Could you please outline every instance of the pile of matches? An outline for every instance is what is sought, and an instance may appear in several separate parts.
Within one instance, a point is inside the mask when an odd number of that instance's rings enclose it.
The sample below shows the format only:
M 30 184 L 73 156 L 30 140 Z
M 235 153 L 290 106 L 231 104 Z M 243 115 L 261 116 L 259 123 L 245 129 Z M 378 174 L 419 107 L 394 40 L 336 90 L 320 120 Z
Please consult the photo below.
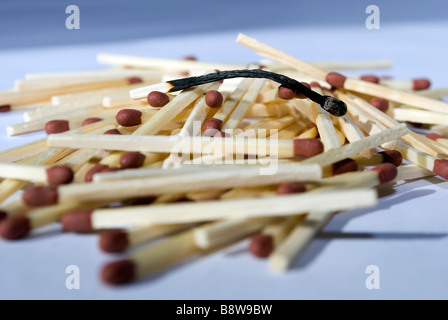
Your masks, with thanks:
M 11 136 L 45 129 L 49 137 L 0 152 L 0 236 L 8 240 L 21 239 L 45 225 L 59 222 L 65 232 L 98 232 L 100 249 L 109 253 L 129 252 L 128 258 L 103 265 L 100 274 L 104 282 L 117 285 L 134 281 L 167 269 L 184 260 L 204 256 L 250 237 L 248 251 L 256 257 L 268 258 L 270 267 L 283 272 L 290 267 L 318 232 L 336 213 L 350 209 L 376 206 L 378 185 L 393 188 L 395 182 L 438 175 L 448 179 L 448 105 L 440 99 L 448 93 L 447 88 L 431 89 L 427 79 L 401 80 L 373 76 L 349 77 L 328 70 L 383 67 L 384 62 L 332 63 L 307 63 L 240 33 L 236 41 L 272 61 L 263 65 L 229 65 L 199 62 L 192 58 L 170 60 L 107 54 L 99 54 L 98 61 L 113 66 L 105 70 L 67 73 L 32 74 L 16 82 L 15 88 L 0 93 L 0 111 L 28 109 L 24 114 L 25 122 L 6 126 L 7 134 Z M 412 129 L 411 124 L 432 132 L 426 135 Z

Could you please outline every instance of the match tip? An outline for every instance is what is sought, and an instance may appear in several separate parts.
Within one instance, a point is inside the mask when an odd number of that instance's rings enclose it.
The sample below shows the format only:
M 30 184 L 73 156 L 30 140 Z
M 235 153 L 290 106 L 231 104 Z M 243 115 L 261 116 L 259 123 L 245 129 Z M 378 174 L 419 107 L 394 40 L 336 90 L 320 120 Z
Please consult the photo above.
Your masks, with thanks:
M 106 264 L 101 271 L 101 277 L 102 281 L 108 284 L 113 285 L 119 285 L 126 284 L 131 282 L 135 279 L 136 273 L 136 267 L 134 262 L 130 260 L 122 260 Z
M 383 155 L 383 163 L 391 163 L 397 167 L 400 166 L 403 160 L 403 156 L 402 155 L 399 151 L 393 150 L 386 150 L 379 153 Z
M 15 240 L 23 238 L 28 235 L 31 229 L 29 218 L 25 217 L 10 217 L 12 218 L 7 218 L 1 221 L 0 226 L 0 236 L 7 240 Z
M 141 123 L 141 118 L 142 114 L 143 113 L 138 110 L 132 109 L 125 109 L 121 110 L 117 113 L 116 118 L 117 123 L 123 126 L 128 127 L 138 125 L 142 124 Z
M 380 80 L 377 76 L 373 75 L 364 75 L 360 76 L 360 78 L 361 80 L 377 84 L 381 81 Z
M 436 141 L 441 138 L 445 138 L 441 135 L 436 133 L 428 133 L 426 136 L 426 138 L 428 138 L 432 140 Z
M 325 96 L 325 100 L 324 105 L 322 105 L 323 109 L 324 109 L 331 114 L 338 117 L 341 116 L 345 115 L 347 112 L 347 105 L 342 101 L 331 96 Z
M 143 165 L 146 158 L 147 157 L 143 154 L 139 152 L 127 152 L 122 155 L 120 159 L 120 166 L 122 169 L 139 168 Z
M 223 96 L 219 91 L 215 90 L 211 90 L 207 92 L 205 96 L 205 103 L 211 108 L 217 108 L 221 106 L 223 102 Z
M 153 107 L 157 108 L 161 108 L 167 104 L 169 103 L 170 99 L 168 95 L 162 92 L 158 91 L 152 91 L 148 94 L 147 99 L 148 103 Z
M 430 80 L 424 78 L 420 78 L 418 79 L 414 79 L 412 80 L 413 86 L 413 90 L 423 90 L 428 89 L 431 85 L 431 84 Z
M 391 181 L 395 179 L 397 175 L 398 171 L 396 166 L 394 164 L 390 163 L 383 163 L 378 165 L 371 169 L 371 171 L 375 171 L 378 173 L 378 177 L 381 184 L 383 184 Z
M 277 195 L 281 195 L 298 193 L 302 193 L 306 191 L 306 185 L 300 182 L 286 182 L 281 184 L 280 184 L 277 189 Z
M 434 163 L 433 172 L 445 179 L 448 179 L 448 160 L 444 159 L 436 159 Z
M 22 195 L 22 199 L 25 204 L 31 207 L 37 207 L 51 205 L 58 203 L 58 191 L 57 187 L 51 186 L 35 186 L 25 189 Z
M 223 123 L 222 120 L 215 118 L 211 118 L 205 122 L 203 126 L 203 132 L 205 136 L 214 136 L 217 132 L 221 130 L 222 124 Z
M 293 90 L 289 88 L 283 86 L 279 86 L 278 91 L 278 97 L 281 99 L 286 100 L 290 100 L 296 97 L 296 92 Z
M 332 167 L 333 175 L 337 175 L 349 172 L 353 172 L 358 170 L 358 165 L 356 161 L 352 159 L 348 158 L 342 160 L 332 164 Z
M 103 121 L 103 119 L 98 117 L 89 117 L 91 118 L 87 118 L 82 122 L 82 126 L 84 126 L 92 124 L 98 122 Z
M 92 230 L 91 217 L 94 210 L 74 210 L 66 213 L 62 216 L 61 221 L 62 226 L 65 231 L 76 232 L 83 232 Z
M 103 133 L 107 135 L 109 134 L 114 135 L 119 135 L 122 133 L 117 129 L 110 129 L 106 131 Z
M 3 112 L 8 112 L 12 110 L 11 106 L 9 105 L 1 105 L 0 108 L 0 113 Z
M 252 238 L 249 245 L 249 252 L 253 255 L 260 258 L 265 258 L 269 256 L 274 249 L 274 244 L 273 237 L 270 235 L 265 235 L 261 234 L 253 237 Z
M 126 232 L 119 230 L 111 230 L 100 233 L 99 244 L 101 249 L 105 252 L 110 253 L 116 253 L 125 251 L 129 245 L 129 240 Z
M 56 134 L 68 131 L 70 130 L 69 125 L 69 121 L 65 120 L 51 120 L 45 124 L 45 132 L 48 134 Z
M 46 170 L 47 176 L 47 182 L 51 185 L 55 185 L 68 184 L 72 182 L 74 177 L 74 173 L 72 169 L 70 167 L 66 166 L 52 166 Z
M 143 81 L 143 79 L 139 77 L 131 77 L 127 79 L 128 83 L 129 84 L 133 84 L 142 83 Z
M 95 164 L 93 167 L 86 172 L 84 179 L 85 182 L 90 182 L 93 180 L 93 176 L 98 173 L 110 167 L 108 165 L 100 164 Z
M 313 138 L 309 138 L 311 139 L 294 139 L 293 142 L 293 153 L 295 157 L 309 157 L 314 156 L 323 152 L 324 148 L 323 144 L 322 143 L 319 139 Z
M 331 72 L 327 74 L 326 79 L 326 80 L 331 86 L 339 88 L 343 88 L 344 86 L 344 84 L 347 78 L 343 75 L 339 73 L 335 72 Z
M 192 55 L 187 55 L 183 57 L 183 60 L 190 61 L 196 61 L 198 60 L 196 56 Z
M 369 103 L 376 108 L 383 112 L 387 111 L 389 104 L 388 100 L 382 98 L 374 97 L 370 99 Z

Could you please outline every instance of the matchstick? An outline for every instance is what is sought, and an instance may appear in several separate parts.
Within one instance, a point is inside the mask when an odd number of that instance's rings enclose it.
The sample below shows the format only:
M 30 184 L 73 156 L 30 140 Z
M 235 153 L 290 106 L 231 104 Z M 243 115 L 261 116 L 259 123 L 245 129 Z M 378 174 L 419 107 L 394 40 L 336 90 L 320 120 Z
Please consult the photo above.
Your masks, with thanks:
M 329 73 L 291 56 L 283 52 L 242 34 L 238 34 L 237 43 L 242 44 L 254 50 L 263 56 L 288 65 L 298 70 L 309 74 L 315 77 L 319 80 L 325 80 L 332 86 L 343 89 L 362 93 L 377 97 L 381 97 L 399 103 L 427 110 L 448 113 L 448 104 L 444 102 L 397 90 L 365 81 L 346 77 L 338 73 L 333 72 Z
M 0 177 L 5 178 L 27 181 L 43 182 L 52 185 L 57 185 L 70 183 L 73 179 L 73 171 L 69 167 L 65 166 L 56 166 L 48 167 L 28 165 L 22 164 L 4 163 L 0 163 Z
M 426 135 L 426 137 L 441 144 L 445 146 L 448 146 L 448 139 L 441 135 L 436 133 L 430 133 Z
M 212 201 L 197 203 L 177 203 L 156 206 L 152 204 L 151 209 L 146 206 L 128 208 L 100 209 L 86 211 L 81 214 L 77 211 L 73 213 L 68 212 L 62 220 L 64 229 L 70 231 L 84 231 L 89 229 L 120 228 L 131 226 L 145 225 L 189 223 L 225 219 L 274 217 L 296 215 L 318 209 L 336 211 L 376 205 L 376 191 L 363 188 L 350 190 L 324 192 L 312 194 L 288 195 L 282 196 L 282 201 L 277 197 L 271 197 L 259 199 L 243 199 L 223 201 Z M 219 202 L 219 211 L 215 210 Z
M 428 98 L 437 99 L 441 99 L 447 96 L 448 96 L 448 87 L 443 87 L 439 88 L 422 90 L 415 93 L 417 94 Z
M 159 272 L 171 266 L 184 260 L 194 254 L 201 254 L 200 250 L 196 247 L 194 242 L 193 231 L 185 231 L 153 246 L 139 250 L 130 255 L 128 259 L 112 262 L 105 265 L 101 271 L 101 278 L 105 283 L 115 285 L 122 285 L 140 279 L 147 277 L 152 274 Z
M 271 221 L 271 218 L 262 218 L 260 219 L 240 219 L 226 220 L 204 225 L 194 229 L 194 239 L 196 246 L 202 249 L 209 249 L 218 247 L 229 244 L 242 239 L 258 231 Z
M 143 226 L 126 230 L 109 230 L 105 231 L 100 234 L 99 243 L 100 248 L 105 252 L 110 253 L 117 253 L 132 249 L 158 238 L 171 235 L 188 228 L 191 225 L 185 224 L 171 225 Z
M 348 158 L 357 154 L 361 152 L 378 146 L 386 142 L 399 138 L 408 132 L 408 130 L 405 124 L 402 124 L 378 133 L 364 138 L 364 139 L 356 141 L 335 149 L 332 149 L 326 152 L 307 159 L 300 162 L 306 164 L 311 163 L 315 163 L 320 165 L 324 167 L 341 160 Z
M 164 176 L 134 179 L 126 181 L 126 188 L 123 188 L 123 181 L 100 182 L 92 184 L 74 184 L 57 187 L 34 187 L 26 189 L 22 198 L 28 206 L 40 206 L 61 203 L 71 200 L 93 201 L 98 200 L 119 200 L 144 196 L 168 194 L 211 189 L 223 189 L 241 186 L 253 186 L 279 183 L 289 180 L 314 180 L 320 178 L 322 169 L 317 165 L 303 166 L 292 163 L 279 166 L 275 172 L 270 175 L 260 175 L 259 167 L 236 167 L 231 170 L 216 171 L 212 175 L 208 172 L 194 172 L 176 176 Z M 195 181 L 201 183 L 191 183 Z
M 400 121 L 416 122 L 420 123 L 431 124 L 439 124 L 443 125 L 448 123 L 448 114 L 444 113 L 431 111 L 421 110 L 410 108 L 394 108 L 392 111 L 392 115 L 395 120 Z

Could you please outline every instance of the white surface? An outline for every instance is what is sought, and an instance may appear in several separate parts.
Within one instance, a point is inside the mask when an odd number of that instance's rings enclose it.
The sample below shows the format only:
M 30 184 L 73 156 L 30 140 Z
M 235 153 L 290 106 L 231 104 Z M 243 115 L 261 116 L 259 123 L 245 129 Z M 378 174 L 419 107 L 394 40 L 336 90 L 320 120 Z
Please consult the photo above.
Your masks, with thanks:
M 265 261 L 255 259 L 246 252 L 246 242 L 207 257 L 186 264 L 142 282 L 119 288 L 106 287 L 99 281 L 98 273 L 102 264 L 116 257 L 99 252 L 96 235 L 61 234 L 57 225 L 21 241 L 13 242 L 0 241 L 0 299 L 264 299 L 448 299 L 447 275 L 448 217 L 445 204 L 448 184 L 437 177 L 398 186 L 381 199 L 378 208 L 344 212 L 335 217 L 311 245 L 288 273 L 280 275 L 270 271 Z M 366 30 L 362 19 L 358 26 L 335 28 L 309 29 L 289 28 L 262 30 L 239 30 L 306 60 L 337 60 L 391 58 L 397 63 L 392 70 L 380 71 L 380 75 L 390 74 L 398 78 L 429 76 L 433 81 L 434 87 L 448 85 L 446 78 L 446 50 L 448 23 L 407 24 L 383 26 L 381 30 Z M 7 50 L 0 53 L 0 89 L 12 86 L 14 79 L 23 77 L 25 73 L 70 70 L 87 70 L 102 67 L 95 64 L 95 53 L 100 52 L 121 53 L 169 58 L 176 58 L 195 53 L 202 61 L 230 62 L 251 62 L 259 59 L 252 51 L 235 44 L 236 32 L 215 33 L 104 44 Z M 0 150 L 43 136 L 39 134 L 10 138 L 5 137 L 5 125 L 21 122 L 20 113 L 0 114 Z M 67 265 L 78 265 L 81 273 L 81 290 L 67 290 L 65 285 Z M 367 265 L 378 265 L 381 273 L 381 290 L 367 290 L 365 286 Z

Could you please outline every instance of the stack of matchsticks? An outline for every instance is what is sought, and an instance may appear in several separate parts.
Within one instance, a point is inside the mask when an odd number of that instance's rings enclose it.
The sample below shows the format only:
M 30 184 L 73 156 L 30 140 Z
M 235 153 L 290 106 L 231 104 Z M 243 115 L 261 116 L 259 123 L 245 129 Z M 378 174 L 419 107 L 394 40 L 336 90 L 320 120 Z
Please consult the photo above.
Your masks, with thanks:
M 104 282 L 116 285 L 128 283 L 157 273 L 185 260 L 206 255 L 247 239 L 249 252 L 259 258 L 268 258 L 269 266 L 283 272 L 292 265 L 316 235 L 337 212 L 377 205 L 376 186 L 391 187 L 397 182 L 437 175 L 448 179 L 448 105 L 441 100 L 448 92 L 448 88 L 430 89 L 427 79 L 398 80 L 373 76 L 349 77 L 326 70 L 387 68 L 388 61 L 307 63 L 240 33 L 236 41 L 272 61 L 263 65 L 230 65 L 200 62 L 191 57 L 179 61 L 106 54 L 98 55 L 99 62 L 110 65 L 109 69 L 69 73 L 30 74 L 15 83 L 15 88 L 0 93 L 0 111 L 25 110 L 23 123 L 9 125 L 5 129 L 9 136 L 45 130 L 49 137 L 0 152 L 0 236 L 7 240 L 17 240 L 48 224 L 60 223 L 65 232 L 98 232 L 100 250 L 111 253 L 128 252 L 128 257 L 102 266 L 100 274 Z

